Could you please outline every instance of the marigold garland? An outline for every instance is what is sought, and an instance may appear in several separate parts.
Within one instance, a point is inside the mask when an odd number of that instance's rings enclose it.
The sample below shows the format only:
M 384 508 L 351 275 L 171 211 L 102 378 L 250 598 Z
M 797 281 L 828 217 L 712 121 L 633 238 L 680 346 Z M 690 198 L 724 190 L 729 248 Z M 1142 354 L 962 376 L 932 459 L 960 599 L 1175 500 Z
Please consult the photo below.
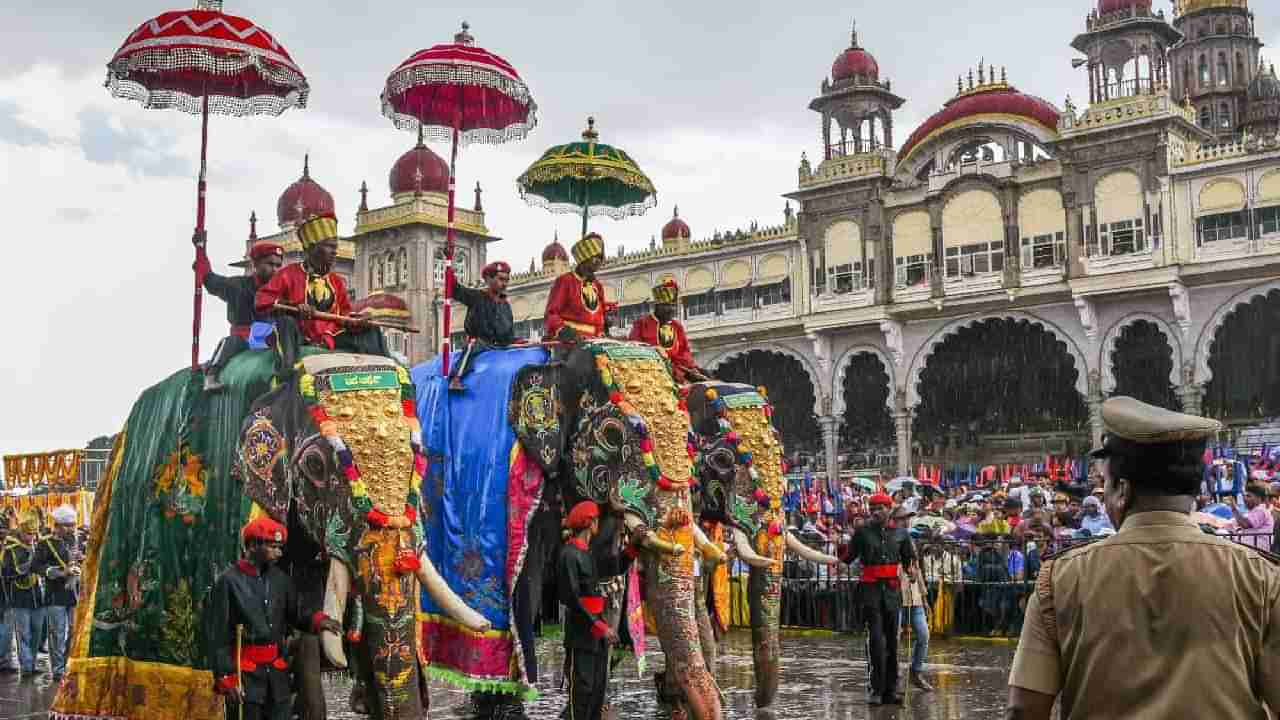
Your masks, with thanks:
M 368 491 L 350 450 L 339 435 L 337 426 L 320 402 L 315 388 L 315 378 L 299 364 L 299 389 L 307 409 L 320 431 L 337 455 L 341 472 L 348 481 L 354 509 L 363 514 L 369 525 L 374 528 L 397 527 L 413 527 L 416 522 L 421 487 L 427 464 L 422 447 L 421 428 L 416 416 L 416 390 L 407 371 L 398 365 L 395 370 L 401 390 L 401 410 L 410 428 L 410 441 L 414 458 L 410 490 L 407 495 L 403 514 L 393 517 L 373 507 Z M 417 569 L 415 556 L 412 562 L 396 560 L 397 572 L 411 572 Z

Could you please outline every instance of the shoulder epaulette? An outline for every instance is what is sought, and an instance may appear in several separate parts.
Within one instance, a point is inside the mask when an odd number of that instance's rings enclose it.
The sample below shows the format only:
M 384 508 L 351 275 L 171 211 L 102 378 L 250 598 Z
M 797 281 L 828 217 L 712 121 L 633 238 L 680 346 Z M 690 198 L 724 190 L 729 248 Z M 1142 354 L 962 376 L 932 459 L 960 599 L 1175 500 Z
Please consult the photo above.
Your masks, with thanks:
M 1041 557 L 1042 564 L 1049 561 L 1061 558 L 1074 551 L 1102 541 L 1104 537 L 1096 537 L 1081 541 L 1072 543 L 1069 547 L 1062 548 L 1048 553 Z

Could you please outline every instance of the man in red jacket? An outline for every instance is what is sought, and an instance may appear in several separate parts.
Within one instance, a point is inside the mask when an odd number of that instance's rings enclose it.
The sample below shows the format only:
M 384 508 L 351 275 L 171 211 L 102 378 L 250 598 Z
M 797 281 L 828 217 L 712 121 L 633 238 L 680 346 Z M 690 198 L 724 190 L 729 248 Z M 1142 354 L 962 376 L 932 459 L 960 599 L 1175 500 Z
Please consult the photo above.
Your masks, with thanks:
M 577 265 L 574 270 L 563 274 L 557 279 L 548 297 L 544 320 L 546 338 L 574 343 L 579 337 L 592 338 L 604 336 L 606 331 L 606 314 L 608 309 L 602 284 L 596 279 L 596 273 L 604 261 L 604 241 L 598 233 L 590 233 L 572 247 L 572 251 Z
M 256 292 L 255 303 L 257 313 L 275 313 L 277 346 L 283 356 L 283 368 L 292 368 L 298 359 L 298 347 L 303 344 L 319 345 L 328 349 L 387 356 L 385 341 L 380 331 L 357 318 L 341 321 L 316 317 L 317 312 L 343 316 L 349 316 L 351 304 L 344 278 L 332 270 L 338 253 L 337 219 L 331 213 L 311 217 L 298 227 L 297 234 L 304 249 L 304 261 L 284 267 Z M 277 303 L 293 306 L 297 310 L 295 314 L 274 309 Z
M 661 348 L 666 351 L 671 362 L 676 381 L 681 384 L 706 380 L 709 376 L 695 364 L 683 325 L 676 318 L 680 290 L 674 280 L 669 279 L 653 288 L 654 309 L 652 314 L 639 318 L 634 322 L 629 335 L 630 340 L 643 342 Z

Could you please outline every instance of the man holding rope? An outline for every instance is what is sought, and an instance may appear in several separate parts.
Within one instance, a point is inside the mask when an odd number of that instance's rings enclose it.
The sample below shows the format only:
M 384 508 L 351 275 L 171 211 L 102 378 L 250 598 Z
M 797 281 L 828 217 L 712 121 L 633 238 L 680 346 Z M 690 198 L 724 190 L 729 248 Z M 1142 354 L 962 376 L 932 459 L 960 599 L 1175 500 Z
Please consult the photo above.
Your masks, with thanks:
M 337 222 L 333 213 L 312 216 L 298 227 L 297 234 L 304 250 L 304 261 L 285 266 L 265 285 L 258 289 L 254 306 L 259 313 L 275 313 L 277 344 L 284 369 L 292 368 L 298 360 L 298 348 L 304 344 L 318 345 L 333 350 L 388 356 L 385 340 L 379 329 L 363 319 L 350 317 L 351 304 L 344 278 L 333 270 L 338 248 Z

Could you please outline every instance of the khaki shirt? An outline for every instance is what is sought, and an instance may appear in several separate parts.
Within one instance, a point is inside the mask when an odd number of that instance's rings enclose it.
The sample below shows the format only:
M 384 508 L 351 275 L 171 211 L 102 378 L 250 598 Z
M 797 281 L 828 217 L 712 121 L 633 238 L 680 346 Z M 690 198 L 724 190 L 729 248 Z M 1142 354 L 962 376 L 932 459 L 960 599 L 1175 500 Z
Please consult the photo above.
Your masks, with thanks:
M 1008 684 L 1048 695 L 1061 695 L 1061 719 L 1221 718 L 1269 720 L 1263 701 L 1273 710 L 1280 709 L 1280 567 L 1255 550 L 1203 533 L 1184 513 L 1148 512 L 1129 516 L 1116 535 L 1046 561 L 1027 606 L 1024 625 Z

